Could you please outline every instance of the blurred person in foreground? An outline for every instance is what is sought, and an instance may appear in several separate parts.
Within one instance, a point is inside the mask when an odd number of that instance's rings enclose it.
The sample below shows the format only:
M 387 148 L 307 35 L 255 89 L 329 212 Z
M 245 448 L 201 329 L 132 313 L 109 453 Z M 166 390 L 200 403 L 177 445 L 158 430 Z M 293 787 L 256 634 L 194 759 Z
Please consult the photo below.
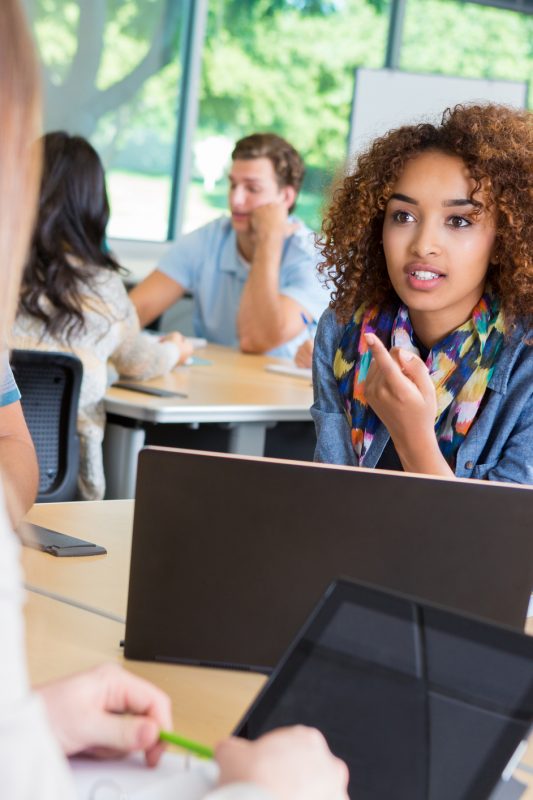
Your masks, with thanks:
M 3 797 L 63 800 L 76 796 L 64 754 L 85 753 L 103 756 L 143 749 L 149 765 L 156 765 L 162 751 L 158 731 L 171 727 L 170 701 L 161 690 L 112 664 L 43 686 L 37 693 L 30 690 L 24 648 L 23 589 L 19 558 L 19 543 L 11 529 L 3 504 L 8 485 L 0 489 L 0 624 L 3 648 L 0 670 L 0 771 Z M 27 251 L 37 198 L 39 171 L 39 154 L 33 143 L 39 131 L 40 114 L 36 59 L 19 0 L 2 0 L 0 7 L 0 116 L 4 125 L 0 153 L 0 261 L 2 265 L 1 322 L 2 343 L 12 323 L 17 302 L 21 270 Z M 346 800 L 347 768 L 330 754 L 322 735 L 310 729 L 294 728 L 267 735 L 255 743 L 228 740 L 217 747 L 221 787 L 213 791 L 210 797 L 283 800 Z

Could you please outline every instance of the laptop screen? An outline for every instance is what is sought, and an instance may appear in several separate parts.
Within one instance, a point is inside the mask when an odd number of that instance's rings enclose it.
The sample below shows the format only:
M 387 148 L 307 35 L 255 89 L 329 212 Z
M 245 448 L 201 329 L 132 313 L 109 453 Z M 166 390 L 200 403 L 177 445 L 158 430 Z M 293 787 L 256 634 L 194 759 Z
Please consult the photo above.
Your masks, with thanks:
M 333 584 L 237 730 L 238 735 L 253 739 L 281 725 L 304 724 L 320 728 L 333 752 L 347 762 L 350 770 L 350 797 L 377 800 L 394 797 L 437 800 L 486 798 L 521 740 L 526 735 L 533 716 L 533 638 L 385 591 L 341 580 Z
M 125 643 L 126 658 L 235 667 L 270 671 L 278 662 L 320 596 L 338 574 L 398 591 L 522 629 L 533 582 L 533 489 L 460 480 L 447 480 L 337 467 L 147 447 L 140 454 L 133 535 Z M 483 524 L 475 524 L 483 508 Z

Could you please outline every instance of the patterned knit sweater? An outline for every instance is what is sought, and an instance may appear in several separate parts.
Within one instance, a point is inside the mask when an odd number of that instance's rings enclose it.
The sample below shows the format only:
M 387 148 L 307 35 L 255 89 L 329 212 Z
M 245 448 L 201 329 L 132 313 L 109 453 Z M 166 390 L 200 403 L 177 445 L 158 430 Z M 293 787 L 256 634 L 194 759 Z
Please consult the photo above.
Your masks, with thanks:
M 105 422 L 103 398 L 108 384 L 108 362 L 120 375 L 136 379 L 149 379 L 165 373 L 172 369 L 179 359 L 179 351 L 174 343 L 160 342 L 141 333 L 137 314 L 118 273 L 102 269 L 97 271 L 91 286 L 83 286 L 85 328 L 73 336 L 69 343 L 58 336 L 52 336 L 46 331 L 43 323 L 35 317 L 24 314 L 17 315 L 10 341 L 10 348 L 68 352 L 74 353 L 82 361 L 83 371 L 78 418 L 78 431 L 80 439 L 80 470 L 78 482 L 79 494 L 84 499 L 102 499 L 105 489 L 102 452 L 102 444 Z

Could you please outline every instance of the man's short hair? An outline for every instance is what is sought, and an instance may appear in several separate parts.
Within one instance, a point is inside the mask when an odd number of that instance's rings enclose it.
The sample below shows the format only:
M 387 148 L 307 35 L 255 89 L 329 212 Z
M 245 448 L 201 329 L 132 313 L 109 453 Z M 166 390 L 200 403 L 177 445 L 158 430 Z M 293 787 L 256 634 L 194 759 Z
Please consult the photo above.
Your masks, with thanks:
M 272 163 L 279 187 L 290 186 L 299 192 L 304 177 L 305 167 L 302 159 L 294 147 L 281 137 L 271 133 L 256 133 L 238 140 L 232 153 L 232 160 L 249 160 L 264 157 L 269 159 Z

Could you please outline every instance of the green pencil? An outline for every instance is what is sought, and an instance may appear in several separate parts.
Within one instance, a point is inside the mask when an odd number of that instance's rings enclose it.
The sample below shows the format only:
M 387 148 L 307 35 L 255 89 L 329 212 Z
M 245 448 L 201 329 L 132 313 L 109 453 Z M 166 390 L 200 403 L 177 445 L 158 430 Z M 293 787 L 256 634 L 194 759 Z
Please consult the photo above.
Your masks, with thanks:
M 159 736 L 160 740 L 167 742 L 189 751 L 201 757 L 213 759 L 214 753 L 213 749 L 172 732 L 165 731 L 161 730 Z

